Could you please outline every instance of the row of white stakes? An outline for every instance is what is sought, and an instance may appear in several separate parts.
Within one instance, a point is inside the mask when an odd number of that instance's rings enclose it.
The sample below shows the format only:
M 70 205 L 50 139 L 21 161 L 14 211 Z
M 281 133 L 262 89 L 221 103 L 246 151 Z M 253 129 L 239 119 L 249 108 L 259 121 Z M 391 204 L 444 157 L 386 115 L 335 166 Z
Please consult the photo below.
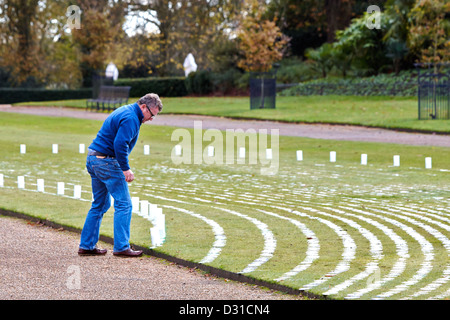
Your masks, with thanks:
M 425 157 L 425 169 L 432 169 L 432 157 Z M 393 155 L 393 166 L 395 167 L 400 166 L 400 155 Z M 297 150 L 296 153 L 297 161 L 303 161 L 303 150 Z M 368 158 L 367 154 L 361 154 L 361 165 L 367 165 Z M 245 158 L 246 150 L 244 147 L 240 147 L 239 152 L 239 158 Z M 182 152 L 181 145 L 175 145 L 175 155 L 180 156 Z M 336 151 L 330 151 L 330 162 L 336 162 Z M 208 156 L 213 157 L 214 155 L 214 146 L 208 146 Z M 150 155 L 150 145 L 144 145 L 144 155 Z M 266 159 L 272 159 L 272 149 L 266 149 Z M 21 143 L 20 148 L 20 153 L 25 154 L 26 152 L 26 145 Z M 52 144 L 52 153 L 58 153 L 58 144 Z M 79 144 L 79 153 L 85 153 L 85 144 Z
M 432 157 L 425 157 L 425 169 L 432 169 Z M 400 166 L 400 155 L 393 155 L 393 167 Z M 297 161 L 303 161 L 303 150 L 297 150 L 296 153 Z M 368 159 L 367 154 L 361 154 L 361 165 L 367 165 Z M 240 147 L 239 152 L 239 158 L 245 158 L 246 150 L 244 147 Z M 175 145 L 175 155 L 180 156 L 182 151 L 181 145 Z M 336 151 L 330 151 L 330 162 L 336 162 Z M 208 146 L 208 156 L 213 157 L 214 155 L 214 146 Z M 272 149 L 268 148 L 270 149 L 266 149 L 266 159 L 272 159 Z
M 52 153 L 54 154 L 58 154 L 59 150 L 59 145 L 57 144 L 52 144 Z M 79 153 L 85 153 L 86 151 L 86 149 L 85 144 L 79 144 Z M 20 144 L 20 153 L 22 154 L 26 154 L 26 144 Z
M 144 147 L 143 151 L 144 155 L 150 155 L 150 145 L 144 145 Z M 59 149 L 59 145 L 57 144 L 52 144 L 52 152 L 53 154 L 57 154 Z M 85 144 L 79 144 L 79 153 L 85 154 L 86 150 Z M 20 153 L 22 154 L 26 154 L 26 144 L 20 144 Z M 176 145 L 175 148 L 175 155 L 181 155 L 181 145 Z M 208 150 L 208 156 L 214 156 L 214 147 L 209 145 Z M 245 148 L 240 148 L 239 153 L 239 157 L 244 158 L 245 158 Z M 267 148 L 266 153 L 266 157 L 269 159 L 273 158 L 272 157 L 272 150 Z
M 165 216 L 162 212 L 162 208 L 159 207 L 155 204 L 150 203 L 148 200 L 140 200 L 139 197 L 132 197 L 131 200 L 132 200 L 133 212 L 146 219 L 153 223 L 154 227 L 150 228 L 151 240 L 153 248 L 160 246 L 164 243 L 166 236 L 165 220 Z
M 81 185 L 74 185 L 74 189 L 73 198 L 77 199 L 81 199 L 81 191 L 82 193 Z M 57 182 L 57 195 L 65 195 L 65 183 L 63 182 Z M 45 192 L 45 186 L 44 179 L 37 179 L 37 183 L 36 184 L 38 193 L 39 192 Z M 25 176 L 18 176 L 17 179 L 17 185 L 18 189 L 25 189 Z M 4 187 L 4 175 L 0 173 L 0 187 Z
M 395 167 L 399 167 L 400 165 L 400 156 L 398 155 L 394 155 L 393 158 L 393 166 Z M 427 169 L 431 169 L 432 167 L 432 158 L 430 157 L 426 157 L 425 160 L 425 168 Z M 368 155 L 366 154 L 361 154 L 361 165 L 367 165 L 368 161 Z M 302 150 L 297 150 L 296 154 L 297 156 L 297 161 L 302 161 L 303 159 L 303 154 Z M 336 162 L 336 152 L 334 151 L 330 151 L 330 162 Z
M 52 144 L 52 152 L 53 154 L 57 154 L 59 151 L 59 145 L 57 144 Z M 83 154 L 86 152 L 86 148 L 85 144 L 79 144 L 79 153 Z M 20 144 L 20 153 L 22 154 L 26 154 L 26 144 Z M 150 146 L 148 145 L 144 145 L 144 154 L 146 155 L 150 155 Z
M 146 199 L 140 201 L 138 197 L 132 197 L 132 211 L 142 217 L 153 223 L 154 227 L 150 229 L 152 246 L 155 247 L 161 246 L 164 242 L 166 237 L 165 228 L 165 216 L 162 212 L 162 208 L 157 207 L 157 205 L 149 203 Z M 73 199 L 81 199 L 81 194 L 82 190 L 81 185 L 74 185 Z M 38 192 L 45 192 L 45 184 L 44 179 L 38 178 L 36 184 Z M 65 182 L 57 182 L 57 195 L 65 195 Z M 17 176 L 17 183 L 18 189 L 25 189 L 25 176 Z M 4 175 L 0 173 L 0 187 L 4 187 Z M 111 205 L 113 205 L 114 200 L 111 196 Z
M 182 154 L 182 149 L 181 145 L 176 145 L 174 148 L 175 155 L 177 156 L 181 156 Z M 208 146 L 207 151 L 208 158 L 209 157 L 213 157 L 215 152 L 215 150 L 214 146 Z M 240 147 L 239 150 L 238 154 L 239 158 L 245 158 L 246 154 L 246 150 L 245 147 Z M 272 159 L 272 149 L 268 148 L 270 149 L 266 149 L 266 159 Z M 144 154 L 146 154 L 145 152 L 145 148 L 144 150 Z

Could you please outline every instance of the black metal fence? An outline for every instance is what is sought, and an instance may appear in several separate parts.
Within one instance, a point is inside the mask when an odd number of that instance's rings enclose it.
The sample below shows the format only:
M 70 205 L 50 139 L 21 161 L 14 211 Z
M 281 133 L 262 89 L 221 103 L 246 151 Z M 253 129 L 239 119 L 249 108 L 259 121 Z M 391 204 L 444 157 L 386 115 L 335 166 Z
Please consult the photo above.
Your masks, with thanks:
M 419 120 L 432 119 L 450 119 L 450 64 L 415 64 L 418 71 L 418 116 Z

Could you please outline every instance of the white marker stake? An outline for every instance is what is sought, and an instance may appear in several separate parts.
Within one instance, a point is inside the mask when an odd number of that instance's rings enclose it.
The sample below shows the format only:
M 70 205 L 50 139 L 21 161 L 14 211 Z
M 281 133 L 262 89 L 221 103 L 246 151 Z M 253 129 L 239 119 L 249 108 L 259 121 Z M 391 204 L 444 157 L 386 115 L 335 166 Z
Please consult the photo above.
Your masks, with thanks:
M 132 212 L 137 213 L 139 213 L 139 197 L 133 197 L 131 198 L 132 202 Z
M 330 154 L 330 162 L 336 162 L 336 153 L 335 151 L 331 151 Z
M 24 176 L 18 176 L 18 181 L 17 179 L 18 184 L 18 188 L 21 189 L 25 189 L 25 181 Z
M 147 219 L 149 215 L 149 202 L 146 200 L 141 200 L 140 203 L 140 216 Z
M 425 160 L 425 168 L 427 169 L 431 169 L 432 167 L 432 158 L 430 157 L 426 157 Z
M 21 144 L 20 147 L 20 152 L 21 154 L 25 154 L 26 152 L 26 145 L 25 144 Z
M 53 144 L 52 147 L 52 152 L 53 154 L 57 154 L 58 152 L 58 144 Z
M 156 225 L 159 231 L 159 234 L 160 240 L 164 240 L 166 236 L 165 227 L 165 215 L 161 213 L 157 215 Z
M 0 174 L 0 187 L 4 187 L 4 175 L 2 174 Z
M 266 159 L 272 159 L 272 149 L 266 149 Z
M 239 158 L 245 158 L 245 153 L 246 151 L 244 147 L 240 147 L 239 152 Z
M 149 207 L 149 220 L 151 221 L 155 221 L 158 213 L 158 209 L 156 204 L 151 204 L 150 202 Z
M 367 154 L 361 154 L 361 165 L 367 165 Z
M 393 166 L 400 166 L 400 156 L 398 155 L 394 155 L 393 158 Z
M 74 188 L 74 198 L 77 199 L 81 199 L 81 185 L 75 185 Z
M 181 154 L 182 150 L 181 145 L 176 145 L 175 148 L 175 155 L 177 156 L 181 156 Z
M 150 146 L 148 145 L 144 145 L 144 155 L 150 155 Z
M 37 191 L 40 192 L 44 192 L 44 179 L 37 179 Z
M 303 161 L 303 154 L 302 150 L 297 150 L 296 153 L 297 161 Z
M 208 155 L 209 157 L 213 157 L 214 155 L 214 146 L 208 146 Z
M 85 144 L 79 144 L 79 152 L 80 154 L 84 154 L 85 152 Z
M 57 185 L 57 195 L 64 195 L 65 191 L 65 186 L 64 182 L 58 182 Z
M 157 227 L 154 227 L 150 229 L 151 237 L 152 246 L 155 247 L 161 245 L 160 233 Z

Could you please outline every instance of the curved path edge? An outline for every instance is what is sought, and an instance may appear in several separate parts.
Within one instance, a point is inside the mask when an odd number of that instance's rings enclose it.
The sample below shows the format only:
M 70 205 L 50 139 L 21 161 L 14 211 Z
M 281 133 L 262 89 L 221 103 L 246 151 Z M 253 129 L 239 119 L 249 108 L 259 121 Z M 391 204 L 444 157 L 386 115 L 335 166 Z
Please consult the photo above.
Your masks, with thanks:
M 293 296 L 304 297 L 311 299 L 328 300 L 327 297 L 296 289 L 276 283 L 269 282 L 244 275 L 228 271 L 203 264 L 186 260 L 176 257 L 145 247 L 133 244 L 132 245 L 133 248 L 139 250 L 143 250 L 144 254 L 153 257 L 163 259 L 174 264 L 191 269 L 196 269 L 217 277 L 269 289 L 274 291 L 279 292 Z M 26 214 L 0 208 L 0 217 L 5 216 L 24 220 L 32 223 L 36 223 L 59 230 L 64 230 L 76 234 L 81 233 L 81 230 L 78 228 L 54 222 L 54 221 L 43 219 Z M 113 238 L 101 235 L 99 241 L 112 245 L 114 242 Z

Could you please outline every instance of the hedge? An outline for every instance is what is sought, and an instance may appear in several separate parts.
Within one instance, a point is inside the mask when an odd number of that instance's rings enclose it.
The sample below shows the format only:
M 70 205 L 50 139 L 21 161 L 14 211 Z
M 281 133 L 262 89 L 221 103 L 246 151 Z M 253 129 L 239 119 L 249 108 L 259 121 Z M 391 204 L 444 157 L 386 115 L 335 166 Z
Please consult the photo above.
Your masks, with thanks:
M 363 78 L 333 79 L 321 79 L 300 83 L 296 86 L 290 88 L 280 92 L 280 96 L 313 95 L 346 95 L 369 96 L 417 96 L 417 72 L 413 71 L 403 71 L 397 76 L 390 74 L 382 74 L 375 76 Z
M 130 97 L 139 97 L 143 96 L 148 93 L 156 93 L 160 96 L 165 97 L 171 97 L 186 96 L 187 92 L 185 84 L 185 77 L 169 77 L 165 78 L 161 77 L 162 78 L 129 78 L 119 79 L 114 82 L 114 86 L 130 86 Z
M 235 69 L 232 68 L 228 70 L 220 73 L 203 70 L 190 73 L 185 82 L 188 94 L 201 95 L 217 94 L 224 95 L 231 95 L 245 92 L 248 85 L 248 79 L 247 75 Z
M 74 89 L 47 89 L 25 88 L 0 88 L 0 104 L 10 104 L 19 102 L 42 101 L 66 100 L 79 99 L 87 99 L 92 97 L 92 88 Z
M 338 83 L 302 83 L 294 87 L 285 90 L 279 93 L 280 96 L 296 96 L 319 95 L 337 95 L 374 96 L 417 96 L 417 83 L 407 83 L 391 84 L 364 82 L 354 83 L 342 81 Z
M 191 73 L 187 78 L 183 77 L 165 77 L 157 78 L 153 77 L 145 78 L 129 78 L 119 79 L 114 82 L 114 86 L 130 86 L 130 97 L 140 97 L 148 93 L 153 92 L 164 97 L 176 97 L 190 95 L 207 95 L 215 93 L 220 94 L 232 94 L 240 89 L 239 84 L 240 79 L 246 75 L 234 69 L 230 69 L 222 73 L 216 73 L 208 71 L 199 71 Z

